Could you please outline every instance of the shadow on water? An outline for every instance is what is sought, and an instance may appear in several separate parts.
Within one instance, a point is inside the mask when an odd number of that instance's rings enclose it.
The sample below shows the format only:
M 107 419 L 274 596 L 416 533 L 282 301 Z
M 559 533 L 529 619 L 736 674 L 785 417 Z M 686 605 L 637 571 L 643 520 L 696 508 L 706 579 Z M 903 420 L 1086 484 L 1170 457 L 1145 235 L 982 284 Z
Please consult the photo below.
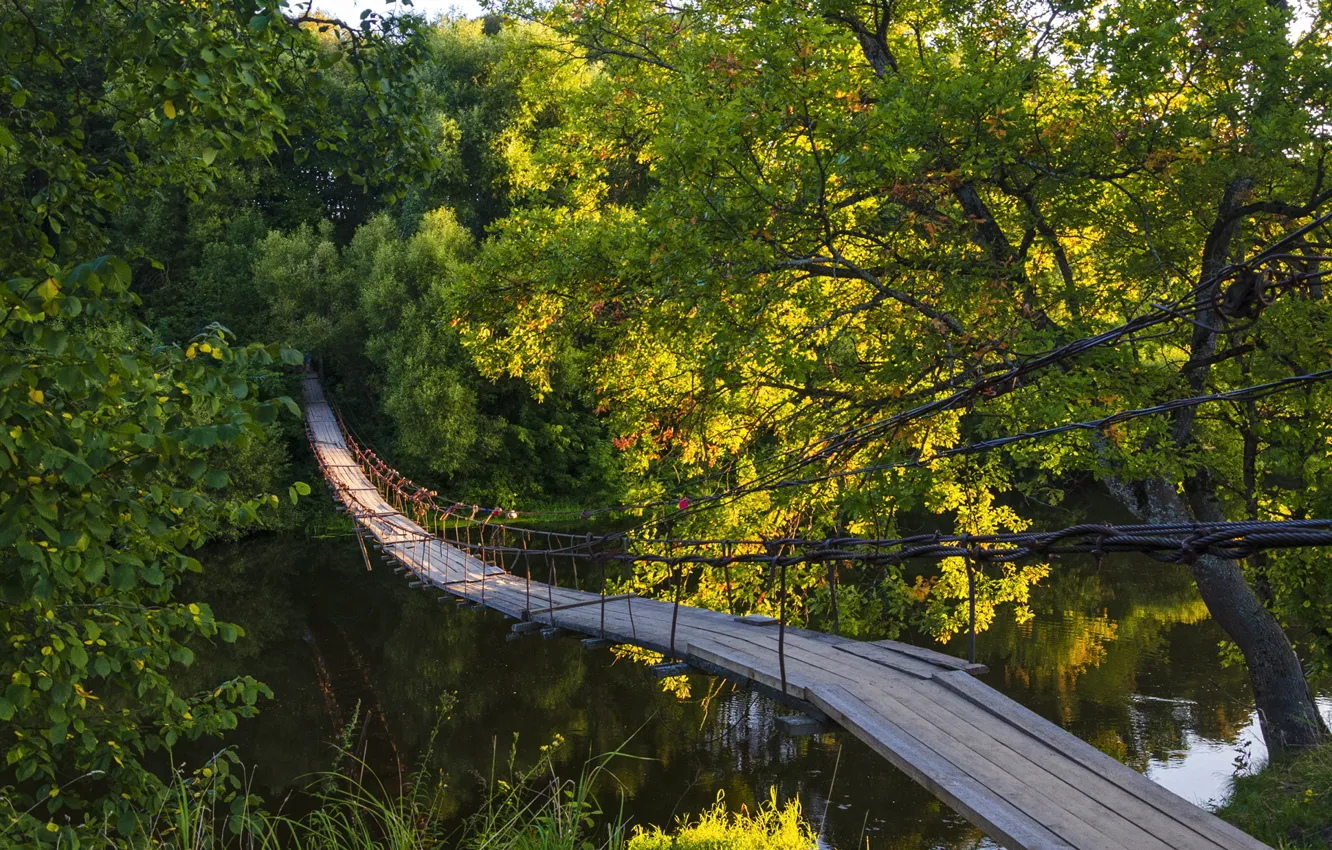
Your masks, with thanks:
M 612 765 L 633 823 L 662 825 L 706 807 L 723 791 L 730 807 L 753 806 L 775 788 L 780 798 L 800 796 L 806 813 L 834 848 L 986 847 L 976 829 L 848 734 L 792 738 L 776 731 L 776 717 L 787 711 L 768 700 L 705 675 L 691 676 L 689 698 L 668 694 L 646 668 L 603 651 L 585 653 L 576 640 L 507 639 L 505 618 L 436 602 L 437 593 L 413 590 L 386 566 L 367 573 L 355 541 L 348 538 L 315 541 L 259 538 L 205 552 L 205 574 L 190 590 L 211 603 L 218 617 L 240 623 L 248 635 L 237 647 L 201 648 L 187 677 L 201 687 L 243 671 L 272 686 L 277 698 L 231 739 L 253 771 L 256 790 L 273 805 L 302 785 L 304 776 L 331 766 L 335 741 L 359 711 L 352 739 L 388 787 L 421 762 L 436 728 L 439 735 L 428 765 L 450 786 L 451 815 L 462 818 L 476 807 L 492 769 L 502 770 L 515 736 L 518 765 L 530 763 L 542 746 L 563 735 L 556 762 L 574 774 L 587 757 L 620 748 L 643 759 L 623 759 Z M 1244 671 L 1220 667 L 1215 649 L 1221 638 L 1182 568 L 1124 558 L 1119 564 L 1062 563 L 1033 595 L 1034 620 L 1021 625 L 1004 616 L 978 640 L 979 659 L 991 667 L 986 682 L 1129 764 L 1199 803 L 1224 796 L 1239 742 L 1255 737 Z M 965 638 L 958 638 L 950 650 L 965 653 Z

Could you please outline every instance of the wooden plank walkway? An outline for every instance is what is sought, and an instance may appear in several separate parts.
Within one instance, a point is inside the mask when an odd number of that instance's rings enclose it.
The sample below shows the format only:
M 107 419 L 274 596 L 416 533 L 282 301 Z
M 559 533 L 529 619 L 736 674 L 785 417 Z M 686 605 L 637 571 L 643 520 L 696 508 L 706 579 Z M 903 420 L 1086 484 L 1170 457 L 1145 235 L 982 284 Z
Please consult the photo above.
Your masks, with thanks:
M 1010 848 L 1105 848 L 1109 850 L 1215 850 L 1260 850 L 1267 846 L 1174 794 L 978 681 L 967 662 L 929 650 L 889 641 L 864 642 L 788 627 L 785 632 L 785 698 L 841 725 L 930 790 L 999 843 Z M 525 621 L 666 652 L 670 651 L 673 604 L 626 595 L 603 600 L 597 594 L 533 582 L 491 566 L 434 536 L 392 508 L 361 471 L 315 378 L 306 379 L 307 417 L 314 450 L 335 493 L 387 553 L 426 584 Z M 676 654 L 691 665 L 781 693 L 777 629 L 720 613 L 681 605 L 676 624 Z

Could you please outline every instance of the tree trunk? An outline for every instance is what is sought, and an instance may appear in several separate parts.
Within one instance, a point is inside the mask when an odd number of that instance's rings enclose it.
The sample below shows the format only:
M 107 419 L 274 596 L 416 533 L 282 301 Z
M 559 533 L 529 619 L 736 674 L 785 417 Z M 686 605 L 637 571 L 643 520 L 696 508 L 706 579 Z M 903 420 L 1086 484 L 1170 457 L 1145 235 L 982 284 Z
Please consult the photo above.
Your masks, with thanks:
M 1264 737 L 1271 753 L 1317 746 L 1327 734 L 1295 650 L 1275 616 L 1262 604 L 1237 561 L 1202 555 L 1191 564 L 1194 579 L 1211 615 L 1244 654 Z M 1159 476 L 1135 485 L 1116 484 L 1111 490 L 1145 521 L 1156 523 L 1217 523 L 1227 521 L 1216 494 L 1217 488 L 1210 471 L 1204 466 L 1185 478 L 1182 496 L 1174 482 Z M 1252 183 L 1246 178 L 1236 178 L 1227 187 L 1203 249 L 1201 281 L 1208 281 L 1225 266 L 1240 219 L 1238 210 Z M 1224 322 L 1217 307 L 1200 310 L 1192 332 L 1189 360 L 1182 370 L 1191 391 L 1197 396 L 1203 391 Z M 1173 442 L 1182 450 L 1192 443 L 1197 408 L 1180 410 L 1173 421 Z M 1217 296 L 1221 286 L 1215 280 L 1200 294 L 1204 298 Z
M 1242 651 L 1248 669 L 1264 739 L 1273 755 L 1287 750 L 1315 747 L 1324 740 L 1327 733 L 1297 655 L 1276 617 L 1263 605 L 1246 579 L 1238 562 L 1204 555 L 1192 565 L 1194 578 L 1211 615 Z M 1188 479 L 1186 487 L 1194 518 L 1205 523 L 1226 521 L 1215 495 L 1215 486 L 1204 473 Z

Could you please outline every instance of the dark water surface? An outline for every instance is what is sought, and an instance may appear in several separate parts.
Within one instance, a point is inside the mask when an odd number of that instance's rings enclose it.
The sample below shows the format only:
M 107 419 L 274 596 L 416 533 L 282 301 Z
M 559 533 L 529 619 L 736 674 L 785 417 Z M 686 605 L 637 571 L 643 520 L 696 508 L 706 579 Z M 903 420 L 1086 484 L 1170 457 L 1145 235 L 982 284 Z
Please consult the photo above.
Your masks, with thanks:
M 575 639 L 508 641 L 509 620 L 435 601 L 438 593 L 411 589 L 386 566 L 367 573 L 354 537 L 321 540 L 259 538 L 205 552 L 205 575 L 192 590 L 212 604 L 217 617 L 242 624 L 248 636 L 236 646 L 201 651 L 189 675 L 200 688 L 242 671 L 270 684 L 277 697 L 232 739 L 254 774 L 256 788 L 272 805 L 332 764 L 336 734 L 361 706 L 356 738 L 376 774 L 388 785 L 426 758 L 446 777 L 459 818 L 474 809 L 494 764 L 501 775 L 515 738 L 519 764 L 531 764 L 541 747 L 562 736 L 556 759 L 574 777 L 589 756 L 620 749 L 641 758 L 613 762 L 632 823 L 669 825 L 674 818 L 709 807 L 722 791 L 730 808 L 796 796 L 830 848 L 993 847 L 958 815 L 847 733 L 793 739 L 778 732 L 774 718 L 788 711 L 762 697 L 703 675 L 692 675 L 687 699 L 668 692 L 645 667 L 605 651 L 585 652 Z M 1218 663 L 1219 629 L 1210 621 L 1185 569 L 1123 557 L 1101 565 L 1063 561 L 1031 596 L 1036 618 L 1022 625 L 1003 615 L 978 641 L 978 659 L 991 667 L 984 681 L 1189 799 L 1204 804 L 1224 798 L 1236 766 L 1263 759 L 1244 672 Z M 602 804 L 617 809 L 613 788 L 601 789 Z M 963 655 L 964 638 L 949 649 Z

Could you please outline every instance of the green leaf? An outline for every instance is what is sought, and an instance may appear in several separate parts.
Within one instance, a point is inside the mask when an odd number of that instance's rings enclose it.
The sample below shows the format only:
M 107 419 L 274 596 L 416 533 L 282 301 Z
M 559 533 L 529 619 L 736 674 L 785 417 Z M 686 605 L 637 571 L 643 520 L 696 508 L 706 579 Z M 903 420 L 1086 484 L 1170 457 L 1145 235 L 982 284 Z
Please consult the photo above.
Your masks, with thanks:
M 190 429 L 187 441 L 189 444 L 203 448 L 208 448 L 214 446 L 217 442 L 217 429 L 212 426 L 204 426 Z
M 15 706 L 6 699 L 0 698 L 0 721 L 8 721 L 12 719 L 15 713 Z
M 111 585 L 114 589 L 122 591 L 131 589 L 134 585 L 135 581 L 135 572 L 132 566 L 125 564 L 118 564 L 113 568 Z
M 298 418 L 302 415 L 299 407 L 289 396 L 279 396 L 278 401 L 283 404 L 290 413 Z
M 304 364 L 304 355 L 299 350 L 288 348 L 282 348 L 280 352 L 280 356 L 283 363 L 287 365 L 299 366 Z
M 65 467 L 62 473 L 62 479 L 71 486 L 76 487 L 81 487 L 88 484 L 94 477 L 95 473 L 91 468 L 81 461 L 77 460 Z

